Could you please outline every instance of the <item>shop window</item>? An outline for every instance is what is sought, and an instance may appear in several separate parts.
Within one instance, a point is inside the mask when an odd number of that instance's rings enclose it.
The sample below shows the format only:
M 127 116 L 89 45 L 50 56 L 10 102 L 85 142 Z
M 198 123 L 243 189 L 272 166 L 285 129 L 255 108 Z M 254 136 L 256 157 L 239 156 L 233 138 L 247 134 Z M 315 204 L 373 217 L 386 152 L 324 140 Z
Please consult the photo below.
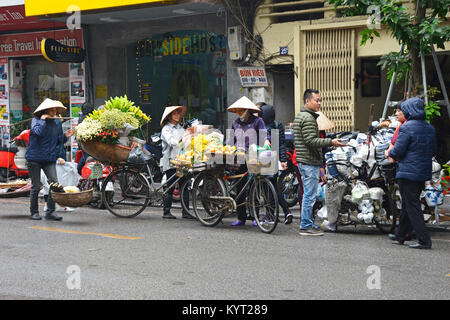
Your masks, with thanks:
M 49 98 L 60 101 L 66 106 L 70 106 L 69 77 L 69 72 L 68 65 L 64 63 L 52 63 L 46 60 L 42 57 L 28 57 L 22 59 L 23 63 L 23 85 L 23 89 L 22 96 L 24 105 L 28 105 L 32 108 L 36 108 L 45 98 Z
M 381 96 L 381 67 L 377 65 L 379 60 L 375 59 L 361 59 L 361 72 L 360 77 L 361 79 L 362 97 L 377 97 Z

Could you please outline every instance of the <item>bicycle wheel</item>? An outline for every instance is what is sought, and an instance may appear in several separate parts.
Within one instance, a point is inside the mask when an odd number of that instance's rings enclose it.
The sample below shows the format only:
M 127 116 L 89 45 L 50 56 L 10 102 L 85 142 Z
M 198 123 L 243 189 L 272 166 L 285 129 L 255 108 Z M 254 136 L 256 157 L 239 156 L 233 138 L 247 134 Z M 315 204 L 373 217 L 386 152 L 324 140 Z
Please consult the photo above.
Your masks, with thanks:
M 198 175 L 195 180 L 192 195 L 193 193 L 193 209 L 197 218 L 203 225 L 212 227 L 218 224 L 222 219 L 228 207 L 223 199 L 215 199 L 211 197 L 226 197 L 226 190 L 222 180 L 212 175 L 206 173 Z
M 193 176 L 189 177 L 188 177 L 181 187 L 180 194 L 182 209 L 186 212 L 191 216 L 195 218 L 196 218 L 196 216 L 193 209 L 194 208 L 189 205 L 193 202 L 193 186 L 195 179 Z M 189 197 L 188 203 L 185 203 L 184 199 L 185 197 L 185 193 L 188 193 Z
M 396 227 L 397 217 L 397 209 L 395 205 L 391 195 L 388 190 L 386 194 L 383 197 L 383 201 L 382 206 L 386 213 L 386 214 L 378 219 L 374 218 L 375 225 L 382 233 L 386 234 L 390 233 L 394 233 Z
M 262 232 L 266 233 L 270 233 L 274 231 L 278 223 L 279 211 L 278 198 L 276 190 L 268 178 L 256 177 L 250 189 L 250 211 Z
M 140 173 L 124 169 L 125 170 L 114 171 L 106 177 L 102 185 L 102 197 L 106 208 L 115 216 L 123 218 L 131 218 L 136 216 L 144 210 L 148 204 L 149 200 L 150 185 L 147 179 Z
M 301 181 L 299 182 L 295 173 L 293 170 L 287 170 L 282 171 L 278 179 L 277 186 L 278 191 L 284 198 L 288 206 L 292 207 L 299 203 L 301 204 L 302 192 L 302 186 Z

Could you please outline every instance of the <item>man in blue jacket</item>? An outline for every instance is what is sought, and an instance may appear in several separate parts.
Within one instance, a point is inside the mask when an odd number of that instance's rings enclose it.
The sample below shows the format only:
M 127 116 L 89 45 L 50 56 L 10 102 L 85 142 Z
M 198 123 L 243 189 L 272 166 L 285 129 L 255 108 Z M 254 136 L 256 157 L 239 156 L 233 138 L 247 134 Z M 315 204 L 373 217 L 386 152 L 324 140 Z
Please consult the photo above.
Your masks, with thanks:
M 405 240 L 406 235 L 411 233 L 413 229 L 416 233 L 419 242 L 408 246 L 412 248 L 423 249 L 430 249 L 432 245 L 431 239 L 425 225 L 420 199 L 420 194 L 424 187 L 424 182 L 431 179 L 432 171 L 432 158 L 437 149 L 435 135 L 435 130 L 430 124 L 425 121 L 425 114 L 423 101 L 419 98 L 412 98 L 405 101 L 401 104 L 401 109 L 407 121 L 401 126 L 397 140 L 393 149 L 389 152 L 389 156 L 399 162 L 396 175 L 402 200 L 402 207 L 400 216 L 398 229 L 395 235 L 390 235 L 390 238 L 394 240 L 399 244 L 403 244 Z

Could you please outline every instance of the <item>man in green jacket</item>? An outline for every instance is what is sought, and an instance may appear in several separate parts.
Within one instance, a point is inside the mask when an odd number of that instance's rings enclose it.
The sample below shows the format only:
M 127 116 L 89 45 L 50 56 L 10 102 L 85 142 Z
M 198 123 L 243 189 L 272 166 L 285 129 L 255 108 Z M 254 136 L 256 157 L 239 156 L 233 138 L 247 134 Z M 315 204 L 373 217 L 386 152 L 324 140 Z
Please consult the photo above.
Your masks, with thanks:
M 307 89 L 304 93 L 303 97 L 304 105 L 296 116 L 294 123 L 295 144 L 297 157 L 298 166 L 302 177 L 303 189 L 303 195 L 301 215 L 300 235 L 323 235 L 319 226 L 314 224 L 312 210 L 315 202 L 317 190 L 320 179 L 320 167 L 323 163 L 322 147 L 332 146 L 336 147 L 345 145 L 338 139 L 320 138 L 319 135 L 318 125 L 316 120 L 319 115 L 316 112 L 320 110 L 322 100 L 318 90 L 311 89 Z

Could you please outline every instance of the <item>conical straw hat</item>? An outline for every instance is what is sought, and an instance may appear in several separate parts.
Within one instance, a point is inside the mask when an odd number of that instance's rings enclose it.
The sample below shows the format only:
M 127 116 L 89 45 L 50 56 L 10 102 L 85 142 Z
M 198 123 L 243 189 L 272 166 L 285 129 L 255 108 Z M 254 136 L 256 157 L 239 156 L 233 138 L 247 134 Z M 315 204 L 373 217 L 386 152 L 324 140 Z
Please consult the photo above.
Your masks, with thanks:
M 316 121 L 317 121 L 318 125 L 318 129 L 321 131 L 324 130 L 329 130 L 334 128 L 335 126 L 334 122 L 328 119 L 322 112 L 318 111 L 319 112 L 315 112 L 320 115 L 319 116 Z
M 35 115 L 40 112 L 45 110 L 53 108 L 57 108 L 57 113 L 62 114 L 63 114 L 66 109 L 67 111 L 67 109 L 60 101 L 49 99 L 51 98 L 46 98 L 38 107 L 34 112 L 33 114 Z
M 238 109 L 247 109 L 252 112 L 259 112 L 261 111 L 250 99 L 245 96 L 243 96 L 229 107 L 227 109 L 228 112 L 235 112 L 237 108 Z
M 170 107 L 166 107 L 162 116 L 160 123 L 161 126 L 163 126 L 164 122 L 169 115 L 171 113 L 176 110 L 180 108 L 182 108 L 182 116 L 183 118 L 186 113 L 187 109 L 187 107 L 183 106 L 168 106 Z

